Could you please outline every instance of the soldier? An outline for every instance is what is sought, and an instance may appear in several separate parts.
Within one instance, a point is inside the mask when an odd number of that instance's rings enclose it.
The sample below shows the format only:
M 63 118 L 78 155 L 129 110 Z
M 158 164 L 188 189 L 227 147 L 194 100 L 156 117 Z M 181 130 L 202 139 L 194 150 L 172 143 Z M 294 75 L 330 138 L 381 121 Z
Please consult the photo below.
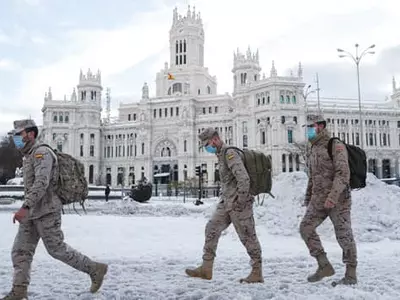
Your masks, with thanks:
M 226 146 L 220 138 L 217 131 L 212 128 L 207 128 L 198 136 L 207 152 L 215 154 L 218 158 L 222 192 L 221 199 L 210 221 L 207 223 L 205 231 L 205 242 L 203 250 L 203 261 L 202 265 L 194 269 L 186 269 L 186 274 L 192 277 L 197 277 L 209 280 L 212 278 L 213 264 L 219 239 L 223 230 L 225 230 L 232 222 L 240 239 L 252 261 L 252 270 L 248 277 L 239 280 L 242 282 L 249 283 L 260 282 L 264 282 L 262 274 L 262 267 L 261 248 L 256 234 L 253 213 L 253 208 L 254 198 L 249 194 L 250 180 L 247 172 L 240 156 L 234 149 L 228 149 L 225 154 Z
M 1 300 L 18 300 L 27 299 L 27 289 L 30 282 L 31 263 L 40 238 L 48 252 L 52 257 L 65 263 L 72 267 L 89 275 L 92 283 L 90 290 L 94 294 L 101 286 L 108 267 L 106 264 L 95 262 L 72 248 L 64 242 L 64 237 L 61 227 L 61 214 L 62 204 L 55 192 L 55 177 L 56 171 L 55 157 L 47 147 L 41 146 L 36 140 L 38 133 L 38 128 L 33 120 L 19 120 L 14 122 L 14 142 L 25 158 L 23 163 L 25 192 L 23 205 L 14 215 L 13 222 L 18 221 L 19 227 L 12 250 L 12 261 L 14 269 L 13 284 L 12 290 Z
M 326 277 L 333 276 L 335 272 L 327 257 L 318 235 L 315 230 L 328 216 L 333 224 L 337 240 L 343 251 L 342 263 L 346 264 L 346 269 L 345 276 L 337 283 L 348 285 L 357 283 L 356 271 L 357 261 L 357 252 L 351 224 L 351 205 L 350 172 L 348 162 L 348 155 L 345 144 L 337 140 L 333 140 L 332 147 L 333 160 L 330 159 L 327 147 L 331 136 L 326 128 L 326 122 L 321 115 L 309 115 L 307 118 L 307 130 L 308 138 L 312 145 L 311 152 L 309 159 L 310 174 L 304 204 L 307 208 L 305 215 L 300 225 L 300 233 L 308 248 L 311 256 L 315 257 L 318 263 L 318 268 L 315 273 L 311 275 L 307 278 L 309 282 L 314 282 L 319 281 Z

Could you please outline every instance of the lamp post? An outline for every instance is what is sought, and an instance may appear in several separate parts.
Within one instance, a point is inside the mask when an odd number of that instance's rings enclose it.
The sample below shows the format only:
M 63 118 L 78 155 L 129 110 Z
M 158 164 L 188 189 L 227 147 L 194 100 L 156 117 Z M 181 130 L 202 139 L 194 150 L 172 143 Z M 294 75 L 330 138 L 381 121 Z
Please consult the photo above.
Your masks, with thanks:
M 363 57 L 367 54 L 374 54 L 375 52 L 369 50 L 374 48 L 375 46 L 374 44 L 370 46 L 361 52 L 360 56 L 359 53 L 359 44 L 355 44 L 356 52 L 355 56 L 353 55 L 349 52 L 345 50 L 338 48 L 337 50 L 340 54 L 339 53 L 339 58 L 348 57 L 352 59 L 356 65 L 357 75 L 358 92 L 359 112 L 360 125 L 361 139 L 361 149 L 365 148 L 364 147 L 364 141 L 363 122 L 362 118 L 361 101 L 360 83 L 359 66 L 360 62 L 362 58 Z
M 310 90 L 311 86 L 312 85 L 308 85 L 306 89 L 302 94 L 305 104 L 305 122 L 307 122 L 308 107 L 307 102 L 307 98 L 310 94 L 315 92 L 315 90 Z M 308 143 L 307 128 L 304 133 L 305 133 L 305 157 L 308 158 Z M 305 170 L 308 174 L 308 164 L 306 160 L 305 163 Z
M 303 100 L 304 98 L 305 108 L 305 122 L 307 119 L 308 109 L 307 98 L 310 94 L 315 92 L 315 90 L 309 90 L 311 87 L 311 85 L 308 85 L 306 89 L 302 94 Z M 306 140 L 305 140 L 307 144 L 307 131 L 305 131 L 305 136 Z

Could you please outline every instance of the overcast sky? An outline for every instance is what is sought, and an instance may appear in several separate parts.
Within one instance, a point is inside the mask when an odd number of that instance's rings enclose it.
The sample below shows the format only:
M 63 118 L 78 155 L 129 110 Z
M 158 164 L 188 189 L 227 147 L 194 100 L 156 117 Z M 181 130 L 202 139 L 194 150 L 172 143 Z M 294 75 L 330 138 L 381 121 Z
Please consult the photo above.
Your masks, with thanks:
M 244 53 L 249 45 L 253 49 L 259 49 L 262 71 L 269 75 L 272 59 L 280 75 L 288 75 L 291 69 L 296 73 L 299 60 L 303 64 L 306 83 L 314 85 L 315 72 L 319 72 L 321 97 L 357 97 L 355 64 L 348 59 L 338 58 L 336 48 L 340 47 L 353 52 L 356 41 L 363 48 L 376 43 L 376 55 L 364 57 L 361 66 L 362 98 L 382 101 L 391 94 L 392 77 L 396 76 L 400 83 L 400 4 L 395 0 L 341 0 L 331 1 L 309 0 L 281 0 L 277 1 L 255 0 L 200 0 L 196 1 L 142 0 L 8 0 L 0 2 L 0 133 L 9 130 L 14 119 L 32 117 L 41 124 L 41 111 L 44 94 L 51 85 L 54 98 L 70 97 L 73 87 L 77 86 L 80 69 L 101 70 L 104 87 L 110 87 L 113 99 L 113 109 L 117 108 L 119 101 L 129 96 L 134 102 L 139 99 L 144 81 L 150 85 L 150 93 L 154 95 L 155 73 L 163 67 L 165 61 L 169 61 L 169 30 L 171 25 L 173 8 L 177 5 L 180 14 L 185 14 L 188 4 L 194 5 L 201 14 L 205 28 L 205 63 L 209 68 L 211 74 L 217 76 L 219 93 L 232 92 L 232 73 L 233 51 L 239 48 Z

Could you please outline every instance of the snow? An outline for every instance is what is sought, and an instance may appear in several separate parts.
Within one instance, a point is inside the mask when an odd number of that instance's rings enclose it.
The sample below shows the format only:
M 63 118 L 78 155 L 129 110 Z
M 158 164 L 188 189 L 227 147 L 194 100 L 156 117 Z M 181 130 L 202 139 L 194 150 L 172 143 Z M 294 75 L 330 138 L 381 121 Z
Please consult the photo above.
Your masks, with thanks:
M 331 224 L 328 220 L 318 230 L 327 253 L 336 270 L 336 275 L 321 282 L 309 284 L 305 277 L 315 270 L 316 266 L 298 232 L 299 223 L 305 211 L 302 205 L 307 178 L 303 172 L 279 175 L 274 181 L 273 195 L 277 198 L 265 197 L 263 206 L 255 204 L 256 227 L 263 253 L 264 284 L 241 284 L 237 281 L 250 272 L 249 259 L 232 226 L 223 233 L 218 248 L 213 280 L 207 281 L 187 277 L 183 269 L 197 266 L 201 260 L 205 226 L 217 202 L 216 198 L 206 199 L 204 205 L 195 206 L 192 199 L 187 199 L 186 204 L 181 197 L 156 197 L 143 204 L 128 200 L 87 201 L 88 215 L 78 214 L 67 209 L 67 214 L 63 216 L 63 228 L 66 240 L 70 245 L 93 258 L 109 263 L 109 272 L 99 293 L 91 295 L 87 292 L 90 282 L 87 276 L 51 258 L 40 242 L 34 259 L 29 300 L 76 299 L 80 300 L 99 299 L 131 300 L 140 299 L 205 299 L 209 300 L 260 299 L 400 299 L 400 269 L 394 266 L 400 265 L 400 209 L 399 204 L 400 188 L 386 184 L 372 176 L 368 176 L 368 185 L 365 189 L 353 192 L 353 226 L 359 254 L 359 284 L 354 287 L 330 287 L 331 280 L 342 278 L 344 267 L 341 261 L 341 250 L 335 239 Z M 0 205 L 0 296 L 10 288 L 12 277 L 12 266 L 9 252 L 18 227 L 11 222 L 12 212 L 20 206 L 21 200 L 8 205 Z
M 7 185 L 23 185 L 23 177 L 18 177 L 11 179 L 7 181 Z
M 358 241 L 367 242 L 379 241 L 387 238 L 396 240 L 400 240 L 400 187 L 392 185 L 388 185 L 375 177 L 374 175 L 368 173 L 367 180 L 367 187 L 360 190 L 352 191 L 352 223 L 354 233 Z M 272 193 L 276 198 L 274 199 L 266 197 L 264 201 L 264 206 L 256 209 L 256 217 L 270 229 L 270 233 L 273 234 L 293 236 L 298 235 L 298 226 L 305 212 L 306 208 L 302 206 L 303 201 L 308 178 L 304 172 L 296 172 L 294 173 L 282 173 L 274 180 Z M 318 232 L 333 239 L 335 234 L 329 219 L 318 228 Z

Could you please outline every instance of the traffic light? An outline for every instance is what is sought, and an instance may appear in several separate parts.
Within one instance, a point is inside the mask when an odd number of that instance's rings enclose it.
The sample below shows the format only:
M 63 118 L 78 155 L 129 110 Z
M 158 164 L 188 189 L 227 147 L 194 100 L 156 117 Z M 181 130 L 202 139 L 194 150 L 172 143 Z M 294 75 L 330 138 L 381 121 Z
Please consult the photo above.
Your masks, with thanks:
M 200 176 L 201 174 L 201 166 L 196 166 L 195 171 L 196 169 L 196 176 Z

